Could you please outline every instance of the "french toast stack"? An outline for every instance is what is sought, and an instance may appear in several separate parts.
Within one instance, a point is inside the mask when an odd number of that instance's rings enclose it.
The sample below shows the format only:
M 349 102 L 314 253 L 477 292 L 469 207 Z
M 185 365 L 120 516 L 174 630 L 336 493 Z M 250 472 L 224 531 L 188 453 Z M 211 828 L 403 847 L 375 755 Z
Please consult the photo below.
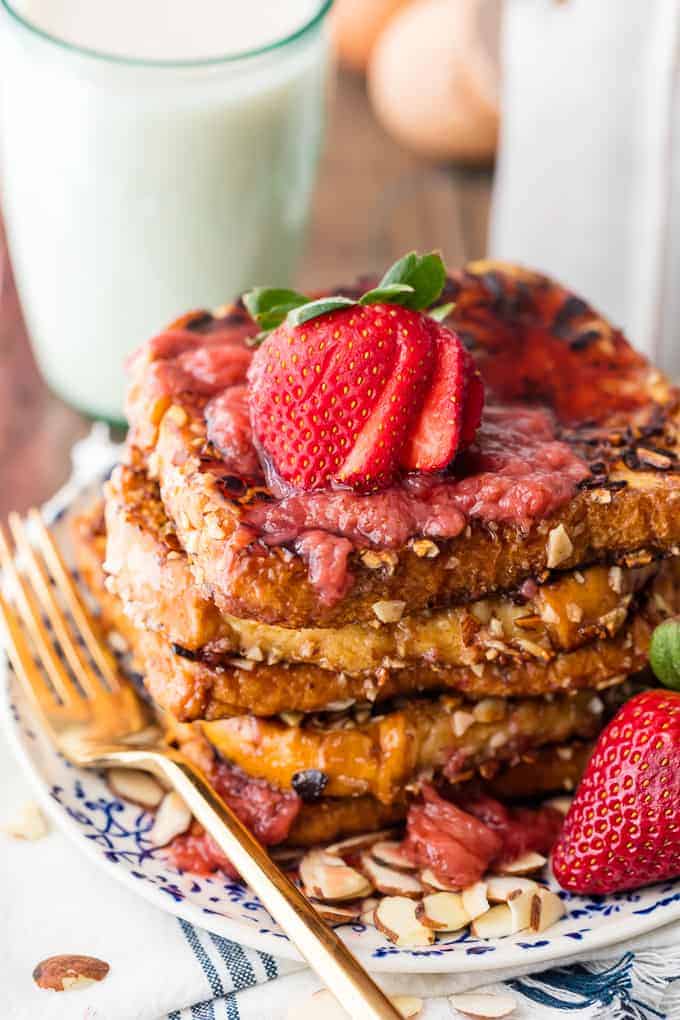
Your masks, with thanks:
M 449 277 L 443 299 L 454 303 L 447 320 L 471 352 L 486 387 L 486 411 L 475 443 L 433 482 L 412 478 L 378 493 L 282 492 L 276 488 L 249 429 L 246 376 L 258 327 L 240 302 L 216 313 L 192 312 L 146 345 L 131 361 L 126 454 L 106 485 L 104 504 L 77 522 L 79 565 L 100 604 L 105 625 L 123 639 L 150 696 L 167 722 L 168 732 L 211 776 L 216 787 L 265 843 L 314 844 L 401 821 L 424 779 L 448 788 L 474 781 L 505 798 L 573 788 L 599 730 L 644 676 L 651 633 L 660 620 L 680 610 L 680 405 L 678 392 L 588 305 L 546 278 L 502 263 L 475 263 Z

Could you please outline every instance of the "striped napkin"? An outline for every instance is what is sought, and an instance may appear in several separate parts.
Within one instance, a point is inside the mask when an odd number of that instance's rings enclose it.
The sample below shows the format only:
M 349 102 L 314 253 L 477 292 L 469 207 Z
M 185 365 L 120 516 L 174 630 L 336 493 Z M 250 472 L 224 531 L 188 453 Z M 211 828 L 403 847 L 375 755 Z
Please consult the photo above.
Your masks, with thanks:
M 317 977 L 303 965 L 246 948 L 159 910 L 99 869 L 53 826 L 45 838 L 29 843 L 0 833 L 0 901 L 4 918 L 0 927 L 1 1020 L 293 1020 L 325 1020 L 312 1013 L 307 998 L 321 986 Z M 474 971 L 461 975 L 382 975 L 377 978 L 389 993 L 422 996 L 425 1005 L 420 1020 L 452 1020 L 456 1016 L 446 995 L 473 989 L 510 993 L 516 998 L 515 1020 L 550 1020 L 564 1013 L 577 1020 L 659 1020 L 664 1017 L 680 1019 L 680 922 L 582 960 L 577 957 L 534 974 L 529 967 L 510 971 Z M 70 953 L 96 956 L 111 965 L 109 974 L 102 982 L 82 989 L 58 993 L 39 989 L 32 980 L 33 967 L 45 957 Z M 116 450 L 101 425 L 74 449 L 74 477 L 50 505 L 54 513 L 86 482 L 98 478 L 115 460 Z M 0 827 L 11 820 L 34 794 L 8 749 L 0 739 Z

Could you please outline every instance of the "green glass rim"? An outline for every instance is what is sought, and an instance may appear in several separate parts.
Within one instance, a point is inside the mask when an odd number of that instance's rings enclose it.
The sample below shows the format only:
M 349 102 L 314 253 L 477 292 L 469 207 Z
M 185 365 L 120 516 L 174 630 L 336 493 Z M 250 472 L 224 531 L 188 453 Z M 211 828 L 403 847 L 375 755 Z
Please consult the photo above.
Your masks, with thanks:
M 277 51 L 299 40 L 312 31 L 321 23 L 332 6 L 333 0 L 320 0 L 319 8 L 311 18 L 293 32 L 264 46 L 227 55 L 183 60 L 160 60 L 111 54 L 100 50 L 78 45 L 46 31 L 28 19 L 12 6 L 10 0 L 0 0 L 0 5 L 17 24 L 34 35 L 63 49 L 81 56 L 112 64 L 143 68 L 174 69 L 184 69 L 217 67 L 236 63 Z

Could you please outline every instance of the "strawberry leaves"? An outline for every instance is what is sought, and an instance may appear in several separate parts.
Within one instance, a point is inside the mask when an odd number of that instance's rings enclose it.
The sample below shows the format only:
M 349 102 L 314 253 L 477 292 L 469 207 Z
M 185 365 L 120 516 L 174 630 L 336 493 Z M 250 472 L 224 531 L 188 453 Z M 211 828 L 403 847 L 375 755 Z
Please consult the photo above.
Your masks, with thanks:
M 440 255 L 435 252 L 422 255 L 411 251 L 392 265 L 384 275 L 377 287 L 368 291 L 356 301 L 342 296 L 336 296 L 313 300 L 293 290 L 258 287 L 244 294 L 243 301 L 249 313 L 258 323 L 264 331 L 256 338 L 259 342 L 271 331 L 286 321 L 292 326 L 297 326 L 334 311 L 354 305 L 363 306 L 380 303 L 398 305 L 413 311 L 420 311 L 433 305 L 443 290 L 446 279 L 446 272 Z M 451 306 L 445 305 L 435 310 L 438 315 L 449 312 Z

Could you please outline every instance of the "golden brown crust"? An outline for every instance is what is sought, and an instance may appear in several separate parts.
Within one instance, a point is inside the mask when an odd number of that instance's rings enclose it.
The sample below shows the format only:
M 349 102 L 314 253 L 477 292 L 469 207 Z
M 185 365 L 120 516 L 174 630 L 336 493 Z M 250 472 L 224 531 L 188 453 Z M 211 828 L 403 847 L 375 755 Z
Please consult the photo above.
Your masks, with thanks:
M 445 689 L 457 690 L 469 697 L 535 695 L 604 686 L 644 667 L 652 629 L 666 613 L 680 609 L 680 565 L 673 560 L 665 564 L 636 610 L 613 638 L 597 640 L 570 653 L 561 654 L 547 662 L 531 654 L 519 661 L 497 649 L 504 645 L 496 640 L 495 658 L 466 667 L 444 667 L 426 662 L 408 668 L 371 670 L 358 675 L 323 669 L 313 664 L 260 663 L 248 659 L 216 669 L 172 650 L 162 636 L 136 627 L 123 610 L 122 603 L 104 588 L 101 560 L 104 539 L 97 513 L 81 517 L 75 525 L 75 546 L 79 569 L 94 593 L 107 627 L 121 633 L 131 648 L 136 666 L 156 703 L 181 721 L 210 720 L 252 712 L 265 716 L 290 711 L 315 712 L 346 702 L 373 703 L 398 695 Z M 581 586 L 574 579 L 567 590 Z
M 223 613 L 294 627 L 333 626 L 373 620 L 373 604 L 380 599 L 402 599 L 411 613 L 516 587 L 526 576 L 543 576 L 550 566 L 549 533 L 562 524 L 569 538 L 572 552 L 559 562 L 560 570 L 594 562 L 642 562 L 680 545 L 680 475 L 676 450 L 679 423 L 678 392 L 585 303 L 548 278 L 504 263 L 475 263 L 450 277 L 447 296 L 456 300 L 450 322 L 472 348 L 489 391 L 502 400 L 538 402 L 557 417 L 560 437 L 594 469 L 594 479 L 555 513 L 529 527 L 511 524 L 488 525 L 473 521 L 470 534 L 436 542 L 439 552 L 433 559 L 419 557 L 410 543 L 395 552 L 389 568 L 371 569 L 357 549 L 348 562 L 354 581 L 347 595 L 334 605 L 326 605 L 309 579 L 305 561 L 289 549 L 267 547 L 239 524 L 256 490 L 237 498 L 224 495 L 206 463 L 216 456 L 206 442 L 201 401 L 184 394 L 155 407 L 143 457 L 160 483 L 164 502 L 200 584 L 206 586 Z
M 335 719 L 308 717 L 292 726 L 282 720 L 245 716 L 200 723 L 206 737 L 222 756 L 250 775 L 264 779 L 283 789 L 292 788 L 294 774 L 311 769 L 323 771 L 328 781 L 323 793 L 329 797 L 373 796 L 385 804 L 402 798 L 408 786 L 422 775 L 443 772 L 450 779 L 489 762 L 513 761 L 526 751 L 549 744 L 592 738 L 602 726 L 604 712 L 621 704 L 630 693 L 624 683 L 599 695 L 590 690 L 551 699 L 485 699 L 474 704 L 456 696 L 411 700 L 364 721 L 353 715 L 339 713 Z
M 197 588 L 186 557 L 165 514 L 156 485 L 141 472 L 122 465 L 116 469 L 106 487 L 107 557 L 107 589 L 120 597 L 126 613 L 136 626 L 161 633 L 166 641 L 199 653 L 200 660 L 211 665 L 229 665 L 229 656 L 243 656 L 257 662 L 310 662 L 329 670 L 357 673 L 366 670 L 393 669 L 424 662 L 437 666 L 466 666 L 485 661 L 487 653 L 508 642 L 516 655 L 530 646 L 545 661 L 600 637 L 612 637 L 625 622 L 631 598 L 659 570 L 659 561 L 637 568 L 589 567 L 581 574 L 561 573 L 554 581 L 537 587 L 534 595 L 513 600 L 498 596 L 461 606 L 404 616 L 396 623 L 349 624 L 339 628 L 287 628 L 220 614 L 215 605 Z

